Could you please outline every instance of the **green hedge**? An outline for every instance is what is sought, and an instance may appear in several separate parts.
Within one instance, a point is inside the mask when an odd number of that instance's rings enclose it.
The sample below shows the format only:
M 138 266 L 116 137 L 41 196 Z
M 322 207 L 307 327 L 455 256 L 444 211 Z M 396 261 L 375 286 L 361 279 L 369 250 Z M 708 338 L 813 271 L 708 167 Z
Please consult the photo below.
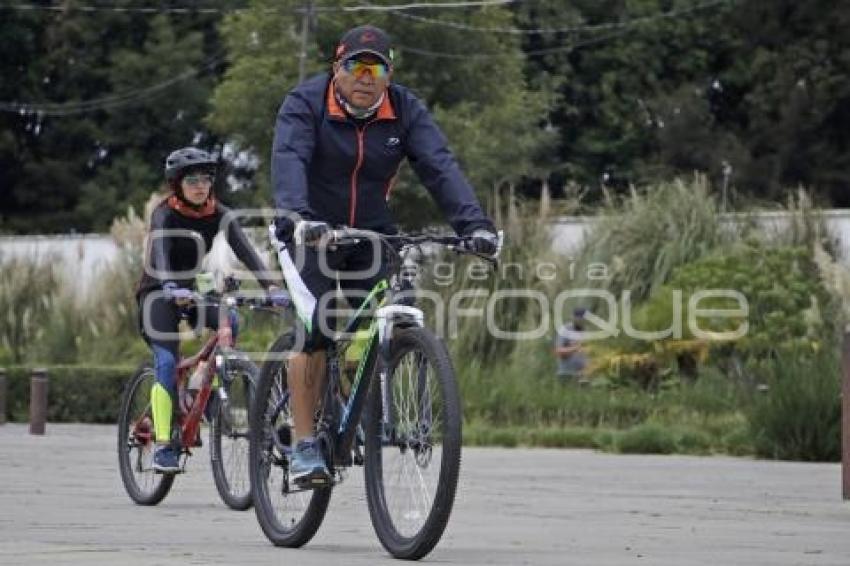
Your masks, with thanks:
M 138 366 L 46 366 L 48 378 L 48 422 L 59 422 L 116 423 L 122 390 L 127 380 L 134 374 Z M 30 383 L 32 367 L 13 366 L 7 368 L 7 418 L 11 421 L 27 422 L 29 418 Z

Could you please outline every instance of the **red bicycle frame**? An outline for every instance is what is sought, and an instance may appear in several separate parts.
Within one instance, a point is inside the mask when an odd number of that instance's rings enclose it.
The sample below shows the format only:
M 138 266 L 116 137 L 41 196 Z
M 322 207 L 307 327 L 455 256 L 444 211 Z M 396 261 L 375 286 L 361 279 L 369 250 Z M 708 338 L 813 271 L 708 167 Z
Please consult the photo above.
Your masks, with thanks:
M 211 395 L 213 378 L 218 369 L 216 360 L 204 365 L 201 386 L 194 398 L 190 409 L 187 413 L 179 402 L 180 412 L 178 419 L 178 425 L 180 429 L 180 438 L 182 447 L 187 448 L 194 446 L 198 433 L 202 416 Z M 219 328 L 206 342 L 200 351 L 193 356 L 181 359 L 177 365 L 177 387 L 179 400 L 186 388 L 191 370 L 201 362 L 209 362 L 209 359 L 217 346 L 232 347 L 233 343 L 232 331 L 229 316 L 225 315 L 220 317 Z

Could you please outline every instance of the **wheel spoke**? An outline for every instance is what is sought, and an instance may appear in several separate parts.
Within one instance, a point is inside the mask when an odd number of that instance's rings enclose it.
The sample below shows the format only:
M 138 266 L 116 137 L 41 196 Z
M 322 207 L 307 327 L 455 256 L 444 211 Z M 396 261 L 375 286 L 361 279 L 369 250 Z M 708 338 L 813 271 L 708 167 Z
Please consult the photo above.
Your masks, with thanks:
M 213 434 L 212 438 L 214 449 L 212 462 L 217 488 L 225 503 L 235 509 L 245 509 L 251 505 L 251 487 L 249 473 L 249 441 L 248 406 L 252 384 L 255 380 L 256 367 L 243 361 L 243 365 L 238 365 L 228 372 L 228 377 L 225 381 L 226 399 L 219 404 L 216 418 L 213 424 Z
M 264 454 L 265 484 L 264 495 L 269 498 L 275 521 L 285 530 L 294 528 L 305 512 L 309 504 L 312 492 L 293 489 L 288 480 L 288 468 L 289 462 L 287 452 L 291 450 L 291 445 L 286 446 L 281 443 L 281 430 L 287 428 L 292 432 L 294 424 L 288 400 L 284 372 L 279 372 L 274 381 L 269 395 L 263 420 L 265 424 L 262 433 L 265 439 L 266 453 Z
M 413 351 L 404 356 L 397 364 L 391 379 L 393 412 L 397 434 L 397 446 L 384 448 L 381 452 L 384 472 L 384 494 L 394 527 L 403 536 L 412 537 L 421 530 L 433 504 L 439 477 L 439 466 L 434 464 L 441 459 L 440 446 L 433 443 L 440 422 L 439 387 L 434 370 L 421 352 Z M 431 458 L 419 458 L 427 443 Z M 427 431 L 428 440 L 422 430 Z
M 156 379 L 152 368 L 147 367 L 134 376 L 122 400 L 122 408 L 119 417 L 119 463 L 123 483 L 130 497 L 139 504 L 157 504 L 170 488 L 173 477 L 157 474 L 152 467 L 154 447 L 153 438 L 153 422 L 151 417 L 150 390 Z

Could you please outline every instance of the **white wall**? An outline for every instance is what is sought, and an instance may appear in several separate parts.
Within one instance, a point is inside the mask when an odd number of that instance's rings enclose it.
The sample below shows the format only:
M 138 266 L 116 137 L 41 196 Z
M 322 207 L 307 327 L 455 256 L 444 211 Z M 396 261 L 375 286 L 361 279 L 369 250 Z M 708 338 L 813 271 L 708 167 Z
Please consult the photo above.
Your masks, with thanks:
M 556 219 L 551 226 L 553 238 L 553 246 L 555 250 L 569 256 L 573 256 L 577 253 L 586 233 L 593 225 L 595 221 L 593 217 L 565 216 Z M 838 239 L 838 247 L 842 261 L 850 267 L 850 210 L 827 210 L 822 212 L 828 230 L 831 236 Z M 733 213 L 724 215 L 723 221 L 730 223 L 743 221 L 748 217 L 754 217 L 762 230 L 769 234 L 781 235 L 790 230 L 792 215 L 786 212 L 763 212 L 752 215 Z
M 8 257 L 27 257 L 35 259 L 53 260 L 62 266 L 66 281 L 74 283 L 78 288 L 85 289 L 99 270 L 110 263 L 118 254 L 119 249 L 109 234 L 85 234 L 81 235 L 43 236 L 38 235 L 26 236 L 0 236 L 0 261 Z
M 27 257 L 54 261 L 61 266 L 65 281 L 76 286 L 77 290 L 87 289 L 99 272 L 119 255 L 119 248 L 109 234 L 84 234 L 82 235 L 60 235 L 0 236 L 0 262 L 6 257 Z M 234 268 L 242 269 L 223 237 L 219 235 L 215 240 L 212 248 L 204 263 L 204 270 L 226 274 Z M 268 260 L 266 253 L 259 253 L 264 260 Z
M 80 235 L 22 236 L 0 236 L 0 258 L 11 256 L 44 257 L 55 256 L 62 265 L 69 281 L 84 289 L 98 271 L 118 255 L 118 248 L 109 235 L 97 234 Z M 586 233 L 592 226 L 595 220 L 591 217 L 560 217 L 552 223 L 553 246 L 555 250 L 569 256 L 575 255 Z M 839 247 L 844 263 L 850 265 L 850 210 L 829 210 L 823 212 L 829 232 L 839 240 Z M 220 236 L 216 240 L 204 269 L 225 272 L 238 267 L 232 252 Z M 769 212 L 756 215 L 759 224 L 765 229 L 780 234 L 789 229 L 790 214 L 782 212 Z M 729 222 L 739 221 L 742 215 L 730 214 L 724 219 Z M 259 238 L 263 237 L 264 230 L 257 230 L 255 236 Z M 261 257 L 268 261 L 268 256 L 261 252 Z

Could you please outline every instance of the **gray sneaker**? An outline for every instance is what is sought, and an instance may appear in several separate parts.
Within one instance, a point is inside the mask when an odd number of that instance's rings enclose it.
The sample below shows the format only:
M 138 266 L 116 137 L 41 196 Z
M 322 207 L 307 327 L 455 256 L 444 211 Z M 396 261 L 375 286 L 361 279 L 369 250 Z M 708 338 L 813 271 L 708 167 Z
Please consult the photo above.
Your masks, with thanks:
M 302 488 L 323 487 L 330 485 L 331 481 L 330 474 L 318 444 L 312 436 L 299 441 L 293 451 L 290 466 L 290 477 L 293 482 Z

